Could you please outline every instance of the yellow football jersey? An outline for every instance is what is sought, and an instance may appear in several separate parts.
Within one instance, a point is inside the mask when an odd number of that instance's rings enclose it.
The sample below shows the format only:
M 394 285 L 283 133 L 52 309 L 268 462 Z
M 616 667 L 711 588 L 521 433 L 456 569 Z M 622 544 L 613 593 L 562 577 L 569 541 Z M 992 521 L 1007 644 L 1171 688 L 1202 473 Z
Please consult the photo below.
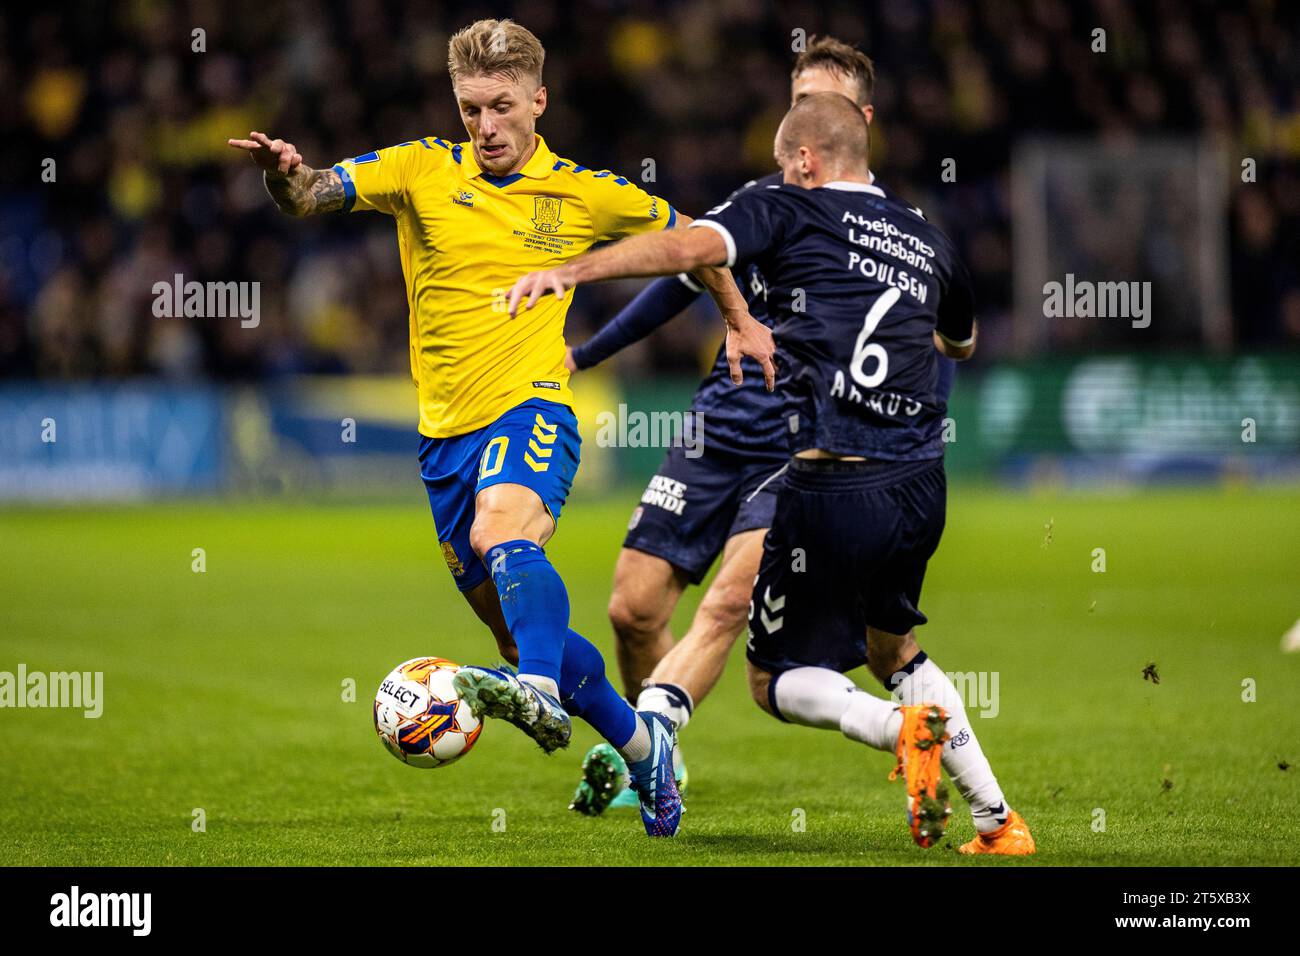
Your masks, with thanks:
M 554 267 L 588 250 L 596 242 L 673 226 L 676 215 L 670 205 L 609 171 L 593 170 L 556 156 L 538 135 L 535 153 L 518 173 L 500 178 L 480 170 L 469 143 L 453 144 L 433 136 L 372 152 L 336 164 L 347 193 L 346 209 L 372 209 L 394 216 L 409 305 L 411 370 L 420 398 L 420 433 L 433 439 L 464 434 L 485 426 L 516 405 L 533 397 L 571 405 L 573 401 L 564 364 L 564 324 L 572 293 L 561 300 L 549 295 L 511 320 L 506 296 L 516 280 L 528 272 Z

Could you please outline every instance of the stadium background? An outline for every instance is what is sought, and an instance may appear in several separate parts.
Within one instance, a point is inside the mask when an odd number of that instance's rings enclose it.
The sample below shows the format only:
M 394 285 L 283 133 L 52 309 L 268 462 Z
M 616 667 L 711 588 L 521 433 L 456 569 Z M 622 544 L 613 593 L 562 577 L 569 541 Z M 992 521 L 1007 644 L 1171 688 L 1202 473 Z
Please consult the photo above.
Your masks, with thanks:
M 390 814 L 457 828 L 462 858 L 536 860 L 559 825 L 572 768 L 555 761 L 534 772 L 554 789 L 552 815 L 511 830 L 509 850 L 462 831 L 504 798 L 488 757 L 459 765 L 455 807 L 428 808 L 362 732 L 356 710 L 336 703 L 306 714 L 282 690 L 297 685 L 336 698 L 340 675 L 356 675 L 362 699 L 393 662 L 422 653 L 472 657 L 484 640 L 445 579 L 415 466 L 414 393 L 407 376 L 406 305 L 391 223 L 379 215 L 297 221 L 276 213 L 252 165 L 224 142 L 253 128 L 290 138 L 314 166 L 422 135 L 461 136 L 444 64 L 449 33 L 480 16 L 514 16 L 543 39 L 551 104 L 539 127 L 557 153 L 636 177 L 654 160 L 649 189 L 695 215 L 770 166 L 770 139 L 786 106 L 795 43 L 824 32 L 860 45 L 877 63 L 872 169 L 954 237 L 975 278 L 982 324 L 979 355 L 959 369 L 952 404 L 952 515 L 926 600 L 946 666 L 1001 668 L 1004 715 L 981 732 L 1055 862 L 1294 862 L 1293 804 L 1295 711 L 1296 658 L 1277 658 L 1278 637 L 1294 620 L 1300 529 L 1300 24 L 1290 3 L 1122 2 L 659 3 L 147 2 L 6 6 L 0 39 L 0 383 L 0 666 L 104 668 L 111 698 L 93 731 L 73 714 L 53 755 L 41 714 L 7 712 L 0 721 L 8 799 L 0 802 L 0 858 L 8 862 L 385 862 L 425 860 L 427 852 Z M 721 337 L 708 302 L 575 382 L 584 434 L 583 470 L 554 549 L 574 594 L 574 624 L 610 647 L 603 605 L 623 523 L 661 448 L 603 448 L 594 438 L 600 412 L 682 410 Z M 760 852 L 721 837 L 687 846 L 697 862 L 789 862 L 760 796 L 814 807 L 838 821 L 802 861 L 859 862 L 861 799 L 897 811 L 883 785 L 864 793 L 837 775 L 836 741 L 771 726 L 749 706 L 735 666 L 717 692 L 720 721 L 688 730 L 704 771 L 693 829 L 707 835 L 722 810 L 743 810 Z M 1069 273 L 1094 281 L 1151 281 L 1153 320 L 1045 318 L 1041 285 Z M 180 274 L 188 281 L 259 282 L 261 318 L 155 318 L 153 284 Z M 582 289 L 570 315 L 570 340 L 582 341 L 636 292 L 636 282 Z M 1130 843 L 1098 851 L 1086 828 L 1100 788 L 1125 812 Z M 203 849 L 187 841 L 190 807 L 217 803 L 235 824 Z M 1020 745 L 1071 748 L 1052 781 L 1012 759 Z M 639 844 L 595 847 L 584 834 L 556 859 L 638 861 Z M 1263 814 L 1291 835 L 1262 850 L 1236 839 Z M 766 773 L 792 738 L 812 764 L 776 783 Z M 888 862 L 916 862 L 889 824 L 871 824 L 867 843 L 890 846 Z M 1232 710 L 1241 674 L 1270 687 L 1257 711 Z M 1054 699 L 1056 723 L 1037 710 L 1043 686 L 1078 687 L 1088 700 Z M 1221 809 L 1247 776 L 1256 788 L 1252 818 Z M 540 763 L 505 734 L 486 735 L 479 749 Z M 156 725 L 160 703 L 190 731 L 178 740 Z M 396 856 L 382 855 L 355 818 L 377 825 Z M 1159 689 L 1137 675 L 1149 656 L 1168 676 Z M 1168 792 L 1169 819 L 1146 817 L 1152 795 Z M 1167 746 L 1134 755 L 1145 732 L 1164 732 Z M 1094 573 L 1098 542 L 1112 550 L 1112 569 Z M 213 557 L 205 574 L 192 574 L 194 547 Z M 1088 752 L 1065 726 L 1088 729 Z
M 296 222 L 273 209 L 250 162 L 225 146 L 225 137 L 259 127 L 291 138 L 316 166 L 427 133 L 455 138 L 461 132 L 445 70 L 448 34 L 478 15 L 515 13 L 545 40 L 551 104 L 540 128 L 560 154 L 641 178 L 653 160 L 651 189 L 694 215 L 770 165 L 770 138 L 787 103 L 792 47 L 824 32 L 861 44 L 878 65 L 873 169 L 953 235 L 976 279 L 981 319 L 981 354 L 958 378 L 952 468 L 1015 477 L 1045 473 L 1095 481 L 1165 474 L 1272 473 L 1300 447 L 1296 354 L 1300 348 L 1300 58 L 1294 9 L 1284 4 L 1118 3 L 753 4 L 749 3 L 464 5 L 361 0 L 347 3 L 130 3 L 8 10 L 0 37 L 0 74 L 16 105 L 0 118 L 0 376 L 1 497 L 113 497 L 220 488 L 268 490 L 408 485 L 412 398 L 397 384 L 406 374 L 406 306 L 390 223 L 376 215 Z M 721 336 L 711 304 L 707 303 L 583 380 L 586 426 L 600 408 L 682 408 Z M 1154 322 L 1137 330 L 1121 319 L 1043 319 L 1039 288 L 1069 272 L 1097 281 L 1154 281 Z M 187 280 L 260 283 L 261 320 L 253 329 L 234 319 L 154 317 L 152 285 L 179 274 Z M 632 295 L 634 284 L 584 289 L 571 314 L 569 338 L 580 342 Z M 587 488 L 640 478 L 656 461 L 656 448 L 609 457 L 587 442 Z M 1077 159 L 1085 148 L 1094 159 L 1074 173 L 1075 197 L 1025 171 Z M 170 422 L 187 436 L 166 460 L 151 455 Z M 58 445 L 40 441 L 36 412 L 63 424 Z M 358 421 L 358 442 L 339 442 L 341 418 Z M 1256 443 L 1240 441 L 1245 417 L 1259 421 Z M 1107 30 L 1107 52 L 1092 52 L 1094 27 Z M 55 160 L 56 182 L 41 181 L 44 159 Z M 194 28 L 204 29 L 205 52 L 192 52 Z M 1242 159 L 1254 160 L 1254 182 L 1243 182 Z M 1207 172 L 1217 189 L 1195 189 Z M 1172 162 L 1150 149 L 1171 145 Z M 220 409 L 221 427 L 201 428 Z

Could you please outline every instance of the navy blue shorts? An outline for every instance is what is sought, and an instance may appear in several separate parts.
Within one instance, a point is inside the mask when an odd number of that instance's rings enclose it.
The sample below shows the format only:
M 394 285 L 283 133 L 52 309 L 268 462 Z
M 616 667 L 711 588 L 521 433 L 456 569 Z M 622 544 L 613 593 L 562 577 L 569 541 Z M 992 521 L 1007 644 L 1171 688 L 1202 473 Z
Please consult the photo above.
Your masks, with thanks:
M 773 478 L 784 468 L 788 459 L 761 458 L 722 450 L 704 443 L 702 455 L 687 458 L 685 446 L 670 448 L 660 468 L 649 483 L 631 517 L 623 546 L 662 558 L 687 575 L 691 582 L 699 585 L 730 537 L 745 531 L 770 527 L 774 511 Z
M 776 516 L 764 544 L 764 554 L 751 600 L 748 657 L 756 666 L 773 673 L 801 666 L 825 667 L 843 672 L 867 663 L 867 626 L 899 635 L 927 621 L 918 606 L 927 563 L 937 547 L 945 524 L 946 480 L 942 458 L 916 462 L 847 462 L 792 459 L 777 496 Z
M 423 437 L 420 444 L 419 461 L 444 559 L 461 591 L 471 590 L 487 579 L 487 570 L 470 546 L 470 531 L 475 515 L 476 494 L 482 489 L 498 483 L 521 484 L 535 491 L 557 523 L 579 464 L 581 442 L 574 413 L 566 406 L 541 399 L 530 399 L 511 409 L 487 426 L 466 434 L 438 439 Z

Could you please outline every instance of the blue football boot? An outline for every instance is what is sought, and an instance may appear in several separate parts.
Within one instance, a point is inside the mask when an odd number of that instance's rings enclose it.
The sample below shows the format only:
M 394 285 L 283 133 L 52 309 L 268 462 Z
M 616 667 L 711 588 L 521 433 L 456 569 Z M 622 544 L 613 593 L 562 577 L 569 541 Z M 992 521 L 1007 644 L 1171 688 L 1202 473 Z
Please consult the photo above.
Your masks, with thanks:
M 627 783 L 626 765 L 623 766 L 623 777 L 617 791 L 607 803 L 608 808 L 616 810 L 633 809 L 639 807 L 639 796 Z M 674 766 L 675 778 L 680 796 L 684 800 L 688 794 L 689 774 L 683 759 L 680 744 L 674 750 Z M 594 754 L 594 747 L 593 752 L 588 755 L 589 760 Z
M 673 755 L 676 743 L 674 726 L 668 718 L 659 713 L 638 711 L 637 717 L 646 724 L 651 740 L 651 752 L 645 759 L 628 764 L 630 786 L 639 795 L 641 816 L 648 836 L 666 837 L 675 835 L 679 826 L 683 805 L 676 783 L 673 762 Z

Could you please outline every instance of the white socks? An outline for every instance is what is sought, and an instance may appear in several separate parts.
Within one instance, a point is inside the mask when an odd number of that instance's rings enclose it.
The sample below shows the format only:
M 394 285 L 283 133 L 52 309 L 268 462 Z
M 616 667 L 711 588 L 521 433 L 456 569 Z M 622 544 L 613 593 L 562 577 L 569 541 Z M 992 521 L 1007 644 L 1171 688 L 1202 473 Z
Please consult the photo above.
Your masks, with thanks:
M 520 673 L 516 678 L 522 683 L 526 683 L 548 694 L 558 701 L 560 697 L 560 692 L 556 681 L 546 676 Z
M 636 715 L 635 722 L 635 730 L 633 735 L 627 743 L 617 750 L 629 764 L 636 763 L 649 757 L 652 749 L 652 742 L 649 730 L 644 719 Z
M 668 717 L 679 731 L 685 728 L 691 716 L 694 705 L 689 693 L 681 686 L 669 683 L 649 684 L 638 694 L 635 709 L 639 711 L 652 711 Z
M 882 700 L 856 688 L 848 707 L 841 718 L 839 729 L 850 738 L 891 754 L 896 751 L 899 734 L 902 726 L 903 715 L 894 702 Z
M 936 703 L 949 713 L 947 728 L 952 738 L 943 748 L 942 765 L 955 786 L 970 805 L 977 830 L 988 833 L 1004 823 L 1010 811 L 988 761 L 985 757 L 968 719 L 962 698 L 946 674 L 929 659 L 918 654 L 920 665 L 914 658 L 912 670 L 897 680 L 893 695 L 903 704 Z
M 826 668 L 800 667 L 775 675 L 774 697 L 776 708 L 784 718 L 791 722 L 824 729 L 839 730 L 851 738 L 887 752 L 894 752 L 902 719 L 896 703 L 875 697 L 859 689 L 844 675 Z
M 962 699 L 948 677 L 926 656 L 896 683 L 894 693 L 897 701 L 880 699 L 857 688 L 845 675 L 825 668 L 800 667 L 775 675 L 772 694 L 777 711 L 788 721 L 808 726 L 841 731 L 845 736 L 886 752 L 894 753 L 903 719 L 898 704 L 936 703 L 949 713 L 947 728 L 952 737 L 943 749 L 942 766 L 970 806 L 977 831 L 989 832 L 1004 823 L 1010 810 L 970 725 Z

